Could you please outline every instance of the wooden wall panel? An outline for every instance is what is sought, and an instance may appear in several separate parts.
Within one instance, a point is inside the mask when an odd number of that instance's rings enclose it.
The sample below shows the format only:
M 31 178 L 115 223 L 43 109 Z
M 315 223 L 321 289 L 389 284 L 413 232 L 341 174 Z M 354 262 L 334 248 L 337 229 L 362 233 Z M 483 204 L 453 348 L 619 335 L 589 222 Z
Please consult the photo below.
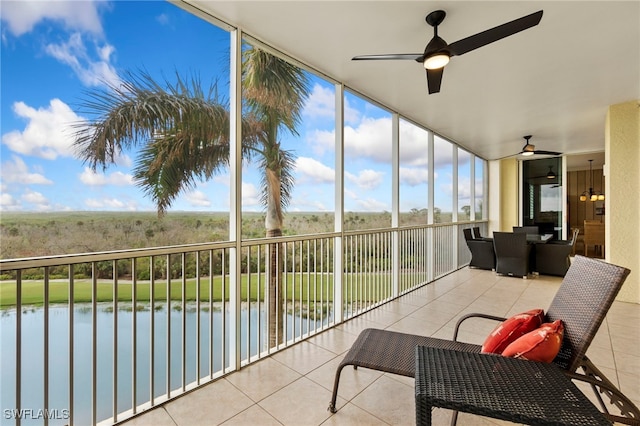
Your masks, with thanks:
M 590 183 L 589 170 L 581 170 L 579 171 L 572 171 L 567 173 L 568 219 L 570 228 L 578 227 L 583 235 L 584 229 L 584 220 L 599 220 L 604 222 L 604 217 L 596 215 L 596 207 L 604 207 L 604 201 L 592 202 L 588 200 L 584 202 L 579 201 L 579 197 L 584 191 L 588 191 Z M 597 170 L 593 169 L 593 187 L 594 191 L 603 191 L 604 187 L 604 177 L 601 169 Z

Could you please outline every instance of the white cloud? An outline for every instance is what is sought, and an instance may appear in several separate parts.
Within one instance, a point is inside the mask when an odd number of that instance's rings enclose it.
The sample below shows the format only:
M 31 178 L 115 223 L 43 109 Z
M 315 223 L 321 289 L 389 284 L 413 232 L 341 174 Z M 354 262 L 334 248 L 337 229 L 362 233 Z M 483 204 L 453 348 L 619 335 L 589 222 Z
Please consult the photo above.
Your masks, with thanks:
M 23 102 L 15 102 L 12 107 L 15 114 L 28 121 L 24 131 L 15 130 L 2 135 L 2 141 L 13 151 L 21 154 L 34 156 L 54 161 L 59 156 L 73 156 L 74 130 L 71 125 L 83 122 L 83 118 L 75 114 L 68 105 L 58 99 L 52 99 L 48 107 L 36 109 L 27 105 Z
M 93 209 L 123 210 L 133 211 L 137 210 L 137 206 L 135 201 L 126 200 L 128 201 L 115 198 L 102 198 L 100 199 L 86 199 L 85 204 L 88 208 Z
M 381 163 L 391 163 L 391 118 L 364 118 L 357 127 L 346 125 L 344 130 L 345 150 L 345 155 L 348 157 L 369 159 Z M 307 138 L 308 142 L 313 146 L 314 153 L 321 155 L 327 152 L 333 152 L 335 149 L 335 131 L 331 130 L 316 130 L 308 133 Z M 407 153 L 407 157 L 416 158 L 421 156 L 414 153 Z M 426 154 L 426 143 L 424 144 L 425 150 L 424 156 Z
M 121 81 L 114 67 L 110 62 L 113 53 L 115 48 L 108 44 L 101 46 L 95 46 L 95 52 L 93 55 L 89 53 L 85 45 L 81 34 L 76 32 L 70 35 L 68 42 L 57 44 L 48 44 L 45 48 L 45 52 L 59 61 L 70 66 L 84 85 L 89 87 L 102 85 L 106 83 L 117 86 L 119 85 Z
M 208 198 L 202 191 L 195 190 L 185 194 L 185 198 L 191 206 L 198 207 L 211 207 L 211 202 Z
M 321 157 L 326 152 L 335 152 L 335 131 L 319 130 L 318 129 L 307 133 L 306 137 L 308 142 L 312 147 L 313 153 Z
M 114 172 L 108 175 L 103 173 L 98 173 L 94 171 L 89 167 L 85 167 L 84 171 L 79 176 L 81 182 L 90 186 L 95 186 L 114 185 L 119 186 L 134 185 L 133 175 L 123 173 L 119 171 Z
M 250 183 L 246 183 L 242 182 L 242 204 L 243 208 L 246 207 L 261 207 L 260 199 L 260 195 L 259 191 L 256 186 Z
M 127 168 L 131 168 L 133 164 L 131 157 L 121 152 L 116 156 L 115 161 L 115 165 Z
M 335 180 L 335 170 L 314 159 L 306 157 L 297 158 L 295 167 L 297 172 L 298 173 L 309 179 L 314 183 L 333 183 Z
M 399 174 L 400 184 L 412 186 L 416 186 L 428 183 L 428 171 L 425 167 L 421 168 L 415 167 L 400 167 Z
M 26 203 L 33 205 L 33 210 L 43 211 L 50 210 L 51 208 L 49 201 L 43 194 L 27 189 L 21 197 L 21 200 Z
M 345 123 L 349 124 L 353 124 L 357 123 L 360 119 L 361 115 L 360 111 L 355 108 L 351 107 L 348 98 L 345 98 L 344 103 L 344 119 Z
M 371 118 L 364 118 L 357 128 L 349 126 L 345 126 L 344 134 L 345 142 L 345 154 L 346 158 L 350 157 L 357 158 L 367 158 L 380 163 L 391 163 L 391 118 L 381 118 L 377 119 Z
M 105 2 L 87 1 L 10 1 L 2 2 L 2 20 L 9 32 L 16 36 L 20 36 L 31 31 L 40 21 L 49 20 L 61 22 L 66 29 L 86 31 L 97 35 L 102 34 L 103 29 L 100 20 L 98 9 Z
M 319 84 L 315 84 L 304 107 L 303 115 L 310 116 L 314 118 L 330 118 L 335 117 L 335 91 L 328 88 L 323 87 Z
M 324 87 L 319 84 L 315 84 L 305 105 L 303 115 L 312 117 L 313 118 L 326 118 L 335 119 L 335 90 L 328 87 Z M 345 99 L 344 110 L 344 118 L 346 123 L 354 123 L 358 121 L 360 117 L 360 112 L 349 105 L 348 99 Z
M 400 153 L 399 151 L 401 165 L 402 164 L 413 166 L 422 166 L 426 168 L 428 161 L 428 132 L 421 128 L 405 121 L 400 121 Z
M 19 202 L 10 194 L 4 192 L 0 194 L 0 210 L 9 211 L 20 210 L 21 206 Z
M 169 23 L 169 17 L 167 14 L 163 13 L 157 16 L 156 17 L 156 21 L 162 25 L 168 25 Z
M 0 171 L 0 175 L 3 182 L 7 183 L 32 184 L 42 184 L 49 185 L 53 183 L 52 181 L 48 179 L 40 173 L 30 173 L 27 165 L 19 156 L 12 156 L 13 161 L 7 161 L 3 163 Z
M 383 180 L 384 174 L 385 173 L 369 169 L 365 169 L 360 171 L 358 175 L 353 174 L 345 171 L 345 177 L 351 182 L 355 184 L 360 188 L 364 190 L 372 190 L 379 187 Z
M 383 211 L 388 210 L 388 206 L 383 202 L 376 200 L 372 198 L 368 198 L 366 199 L 360 199 L 356 201 L 358 205 L 362 211 L 372 211 L 379 212 Z

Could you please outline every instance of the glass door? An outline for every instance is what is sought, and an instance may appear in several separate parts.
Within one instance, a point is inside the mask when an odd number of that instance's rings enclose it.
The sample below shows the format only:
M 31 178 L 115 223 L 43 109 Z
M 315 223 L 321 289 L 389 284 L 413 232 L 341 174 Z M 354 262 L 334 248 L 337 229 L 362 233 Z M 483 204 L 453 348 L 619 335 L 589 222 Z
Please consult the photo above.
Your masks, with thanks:
M 538 226 L 540 234 L 553 234 L 555 239 L 560 239 L 562 235 L 563 218 L 562 163 L 562 157 L 555 157 L 542 159 L 524 161 L 522 169 L 523 182 L 522 193 L 522 226 Z

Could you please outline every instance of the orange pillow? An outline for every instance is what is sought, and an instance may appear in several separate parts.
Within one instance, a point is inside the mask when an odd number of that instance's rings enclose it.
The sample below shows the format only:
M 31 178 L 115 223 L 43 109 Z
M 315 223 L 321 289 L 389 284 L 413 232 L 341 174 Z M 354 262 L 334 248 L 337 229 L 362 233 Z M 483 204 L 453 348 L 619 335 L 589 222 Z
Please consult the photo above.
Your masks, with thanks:
M 544 311 L 541 309 L 534 309 L 513 316 L 499 324 L 490 334 L 486 339 L 482 346 L 481 353 L 493 353 L 500 354 L 509 344 L 527 333 L 536 329 L 542 324 L 544 317 Z
M 540 328 L 528 333 L 511 343 L 502 353 L 503 356 L 525 359 L 529 360 L 549 363 L 553 361 L 559 352 L 562 343 L 564 327 L 560 319 L 552 323 L 545 323 Z

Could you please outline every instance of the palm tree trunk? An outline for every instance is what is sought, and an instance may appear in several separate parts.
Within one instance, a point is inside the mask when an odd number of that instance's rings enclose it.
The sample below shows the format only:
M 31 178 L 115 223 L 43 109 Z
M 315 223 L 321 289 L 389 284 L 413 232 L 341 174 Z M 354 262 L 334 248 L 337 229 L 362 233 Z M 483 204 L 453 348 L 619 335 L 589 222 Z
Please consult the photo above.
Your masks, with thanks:
M 284 290 L 282 287 L 282 273 L 283 257 L 282 243 L 273 243 L 269 245 L 268 281 L 269 295 L 269 342 L 271 349 L 284 341 L 284 323 L 285 319 L 283 310 Z M 267 191 L 267 208 L 265 221 L 266 233 L 267 238 L 276 238 L 282 236 L 283 217 L 281 205 L 281 184 L 278 172 L 268 168 L 266 171 Z
M 284 341 L 283 335 L 284 331 L 284 322 L 283 302 L 284 296 L 282 286 L 282 262 L 281 258 L 282 254 L 282 243 L 273 243 L 269 245 L 269 259 L 267 276 L 268 281 L 269 301 L 269 347 L 273 348 Z M 267 238 L 283 236 L 281 229 L 267 230 Z

